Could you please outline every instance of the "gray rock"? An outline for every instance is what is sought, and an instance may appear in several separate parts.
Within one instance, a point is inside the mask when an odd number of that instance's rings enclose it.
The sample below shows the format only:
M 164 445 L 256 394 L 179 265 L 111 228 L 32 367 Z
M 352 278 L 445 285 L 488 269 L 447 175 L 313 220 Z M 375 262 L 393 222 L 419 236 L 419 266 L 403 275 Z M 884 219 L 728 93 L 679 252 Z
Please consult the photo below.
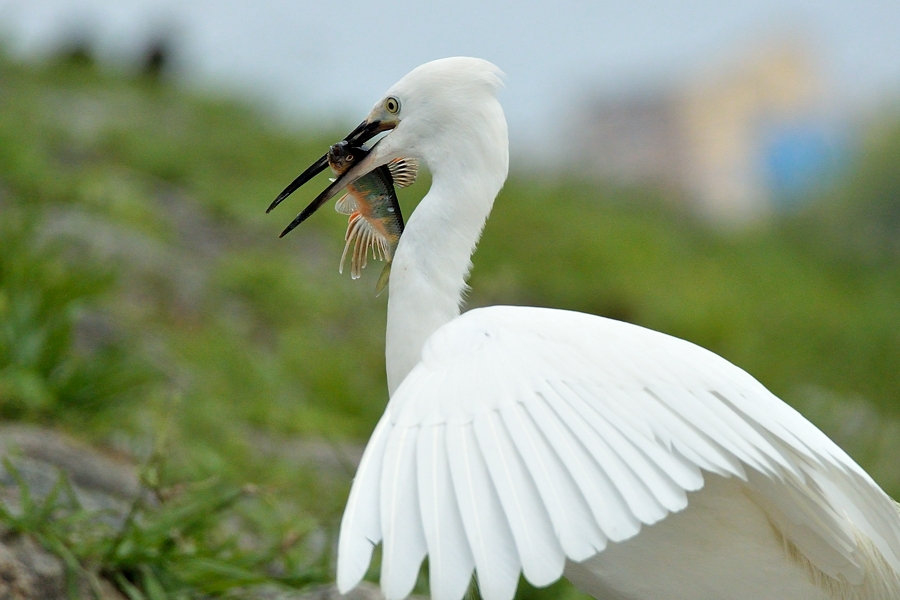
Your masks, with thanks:
M 113 526 L 121 525 L 140 489 L 139 477 L 133 465 L 104 455 L 56 431 L 21 425 L 0 426 L 0 457 L 6 458 L 26 483 L 30 494 L 39 499 L 46 497 L 57 483 L 62 472 L 71 484 L 77 500 L 84 509 L 100 514 L 103 521 Z M 20 492 L 17 481 L 0 462 L 0 500 L 15 511 L 19 509 Z
M 0 600 L 23 600 L 35 597 L 35 584 L 33 576 L 17 557 L 13 550 L 4 545 L 0 544 Z
M 20 425 L 0 426 L 0 457 L 7 459 L 25 482 L 31 495 L 38 500 L 44 498 L 56 484 L 61 472 L 68 478 L 81 505 L 90 510 L 105 510 L 104 515 L 114 523 L 120 523 L 141 487 L 133 465 L 106 456 L 55 431 Z M 6 534 L 0 537 L 0 600 L 67 600 L 67 571 L 64 561 L 27 536 Z M 81 598 L 97 598 L 101 600 L 124 600 L 123 596 L 107 581 L 82 575 L 76 579 Z M 14 512 L 20 509 L 20 489 L 17 481 L 5 466 L 0 465 L 0 500 Z
M 62 560 L 47 551 L 27 536 L 12 536 L 2 540 L 0 544 L 0 600 L 68 600 L 66 568 Z M 94 598 L 98 600 L 126 600 L 108 581 L 100 579 L 89 580 L 83 576 L 79 576 L 77 582 L 80 598 Z

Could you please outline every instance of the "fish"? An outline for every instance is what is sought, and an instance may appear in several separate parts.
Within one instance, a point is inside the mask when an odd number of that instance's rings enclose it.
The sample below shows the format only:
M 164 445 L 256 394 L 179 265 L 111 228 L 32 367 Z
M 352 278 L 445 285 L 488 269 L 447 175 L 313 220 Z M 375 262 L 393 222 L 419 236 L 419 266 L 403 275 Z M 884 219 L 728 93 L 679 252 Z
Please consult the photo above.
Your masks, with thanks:
M 349 217 L 339 272 L 343 273 L 345 261 L 352 245 L 351 264 L 351 279 L 358 279 L 366 266 L 370 248 L 373 258 L 385 261 L 385 265 L 376 285 L 376 295 L 380 294 L 388 283 L 392 261 L 405 225 L 394 187 L 406 187 L 415 182 L 418 172 L 418 162 L 412 158 L 397 158 L 359 178 L 347 186 L 347 192 L 335 204 L 336 211 Z M 371 149 L 352 145 L 345 140 L 331 146 L 327 155 L 328 163 L 334 175 L 338 177 L 367 156 Z

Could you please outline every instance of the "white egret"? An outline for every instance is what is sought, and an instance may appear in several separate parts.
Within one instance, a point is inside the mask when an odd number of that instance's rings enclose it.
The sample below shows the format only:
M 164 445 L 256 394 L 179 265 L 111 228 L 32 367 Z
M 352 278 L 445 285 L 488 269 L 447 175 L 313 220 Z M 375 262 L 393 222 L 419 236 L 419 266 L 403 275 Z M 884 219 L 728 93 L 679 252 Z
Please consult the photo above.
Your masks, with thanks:
M 741 369 L 703 348 L 658 332 L 601 317 L 554 309 L 502 306 L 459 312 L 470 258 L 508 169 L 507 124 L 495 94 L 501 85 L 498 68 L 478 58 L 449 58 L 421 65 L 396 83 L 346 141 L 358 145 L 388 130 L 366 157 L 338 178 L 284 232 L 301 222 L 346 184 L 395 157 L 414 157 L 426 164 L 434 177 L 431 189 L 409 220 L 397 248 L 389 283 L 386 355 L 390 401 L 368 444 L 354 481 L 341 526 L 337 578 L 341 591 L 352 589 L 366 574 L 375 545 L 382 543 L 381 586 L 390 600 L 409 595 L 427 554 L 432 598 L 460 600 L 475 572 L 484 599 L 512 599 L 521 573 L 534 585 L 544 586 L 564 575 L 591 596 L 617 600 L 900 599 L 900 510 L 865 471 L 812 424 Z M 272 207 L 326 166 L 324 157 L 289 185 Z

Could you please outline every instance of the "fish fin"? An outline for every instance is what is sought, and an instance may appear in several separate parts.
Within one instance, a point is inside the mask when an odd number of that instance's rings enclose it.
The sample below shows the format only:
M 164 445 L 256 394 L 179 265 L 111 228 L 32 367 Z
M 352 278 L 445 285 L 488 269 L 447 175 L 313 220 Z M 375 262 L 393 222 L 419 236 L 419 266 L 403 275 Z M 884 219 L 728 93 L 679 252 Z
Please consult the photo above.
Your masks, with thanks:
M 418 161 L 414 158 L 398 158 L 386 163 L 392 177 L 394 184 L 398 187 L 407 187 L 415 182 L 418 174 Z
M 358 205 L 355 199 L 351 194 L 348 193 L 343 195 L 340 199 L 338 199 L 335 205 L 335 209 L 338 213 L 346 215 L 351 215 L 358 210 Z
M 342 274 L 349 247 L 356 237 L 357 221 L 362 217 L 358 213 L 350 216 L 347 230 L 345 234 L 345 246 L 343 250 L 339 266 L 339 273 Z
M 392 261 L 387 260 L 381 274 L 376 284 L 376 297 L 380 295 L 389 282 L 389 278 L 391 269 Z
M 361 275 L 361 270 L 366 267 L 370 248 L 374 259 L 385 260 L 390 257 L 390 244 L 379 231 L 372 226 L 360 213 L 354 212 L 350 217 L 345 237 L 345 245 L 338 272 L 342 273 L 345 261 L 352 244 L 353 248 L 351 256 L 351 279 L 358 279 Z

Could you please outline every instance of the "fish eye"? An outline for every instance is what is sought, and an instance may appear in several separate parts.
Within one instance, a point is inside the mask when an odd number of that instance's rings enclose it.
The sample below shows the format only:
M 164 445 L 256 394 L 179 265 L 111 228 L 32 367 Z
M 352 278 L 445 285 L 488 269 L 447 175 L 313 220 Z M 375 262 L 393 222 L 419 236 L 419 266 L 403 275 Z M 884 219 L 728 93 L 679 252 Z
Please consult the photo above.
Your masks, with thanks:
M 397 114 L 400 109 L 400 104 L 399 100 L 395 97 L 392 96 L 387 98 L 384 102 L 384 106 L 387 111 L 392 114 Z

